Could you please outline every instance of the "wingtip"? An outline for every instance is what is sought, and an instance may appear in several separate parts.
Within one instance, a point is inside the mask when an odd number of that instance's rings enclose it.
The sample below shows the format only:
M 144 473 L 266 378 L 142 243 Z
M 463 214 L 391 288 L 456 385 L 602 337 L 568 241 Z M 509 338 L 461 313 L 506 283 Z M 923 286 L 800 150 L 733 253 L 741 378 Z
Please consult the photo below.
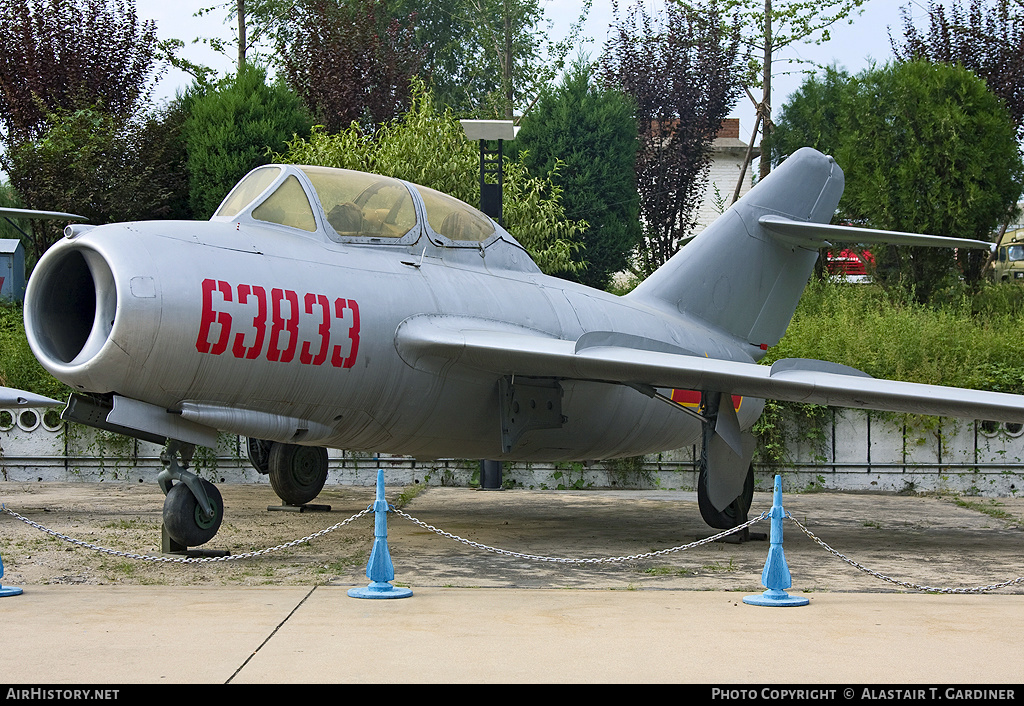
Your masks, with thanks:
M 10 407 L 14 408 L 31 407 L 48 407 L 63 406 L 64 403 L 41 395 L 7 387 L 0 387 L 0 407 Z

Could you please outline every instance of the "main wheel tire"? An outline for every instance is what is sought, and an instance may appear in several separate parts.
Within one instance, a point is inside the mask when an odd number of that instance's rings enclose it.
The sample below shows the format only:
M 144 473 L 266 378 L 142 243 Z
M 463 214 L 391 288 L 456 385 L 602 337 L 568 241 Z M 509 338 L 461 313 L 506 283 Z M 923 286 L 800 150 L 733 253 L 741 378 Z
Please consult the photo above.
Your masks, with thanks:
M 279 443 L 274 443 L 271 448 L 268 465 L 271 484 L 277 494 L 284 503 L 291 505 L 302 505 L 316 498 L 326 482 L 328 471 L 328 456 L 326 448 Z
M 213 484 L 205 480 L 200 480 L 214 509 L 214 518 L 207 518 L 196 498 L 186 485 L 181 482 L 175 483 L 166 495 L 163 511 L 163 522 L 168 534 L 178 543 L 187 547 L 199 546 L 209 541 L 216 535 L 222 522 L 224 507 L 220 492 Z
M 753 465 L 749 467 L 742 492 L 731 504 L 722 510 L 718 510 L 711 502 L 708 495 L 706 466 L 702 462 L 699 474 L 697 487 L 698 505 L 702 517 L 707 524 L 716 529 L 731 529 L 747 521 L 747 516 L 752 503 L 754 484 Z

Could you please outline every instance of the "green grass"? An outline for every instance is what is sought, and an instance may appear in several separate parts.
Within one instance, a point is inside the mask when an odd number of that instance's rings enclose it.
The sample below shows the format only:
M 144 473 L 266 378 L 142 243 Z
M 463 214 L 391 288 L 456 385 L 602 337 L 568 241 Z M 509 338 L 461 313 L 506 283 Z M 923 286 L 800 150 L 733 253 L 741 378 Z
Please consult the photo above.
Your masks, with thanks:
M 959 507 L 982 513 L 992 518 L 1012 522 L 1020 522 L 1018 518 L 1002 509 L 1004 504 L 995 500 L 983 501 L 972 501 L 961 498 L 956 498 L 952 501 Z
M 930 305 L 922 305 L 873 285 L 854 285 L 816 281 L 808 285 L 784 339 L 770 350 L 765 362 L 792 357 L 816 358 L 849 365 L 875 377 L 1024 394 L 1024 287 L 1016 283 L 989 284 L 972 294 L 962 287 L 941 291 Z

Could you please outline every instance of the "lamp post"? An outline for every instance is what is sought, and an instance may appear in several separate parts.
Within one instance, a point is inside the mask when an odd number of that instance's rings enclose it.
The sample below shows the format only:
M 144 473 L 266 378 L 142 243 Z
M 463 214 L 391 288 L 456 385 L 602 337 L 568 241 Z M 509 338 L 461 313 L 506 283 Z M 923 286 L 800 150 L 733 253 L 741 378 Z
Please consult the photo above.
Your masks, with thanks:
M 510 120 L 459 120 L 468 140 L 480 141 L 480 210 L 503 226 L 502 201 L 503 171 L 502 165 L 503 153 L 503 143 L 514 139 L 520 128 Z M 502 465 L 500 461 L 480 460 L 480 488 L 487 490 L 496 490 L 502 487 Z M 496 147 L 489 146 L 496 141 Z
M 514 140 L 520 128 L 510 120 L 459 120 L 468 140 L 479 141 L 480 147 L 480 210 L 503 226 L 502 209 L 502 195 L 503 173 L 502 162 L 504 142 Z M 490 144 L 496 142 L 496 147 Z

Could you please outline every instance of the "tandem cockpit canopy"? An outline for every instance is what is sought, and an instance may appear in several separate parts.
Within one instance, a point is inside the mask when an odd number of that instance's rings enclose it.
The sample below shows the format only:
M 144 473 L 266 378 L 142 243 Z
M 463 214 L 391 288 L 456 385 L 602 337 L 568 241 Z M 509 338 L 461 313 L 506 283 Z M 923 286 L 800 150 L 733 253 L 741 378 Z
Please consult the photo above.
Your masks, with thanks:
M 422 203 L 430 230 L 448 240 L 458 243 L 483 243 L 496 233 L 495 225 L 487 216 L 464 203 L 443 193 L 396 179 L 358 171 L 312 166 L 267 165 L 254 170 L 239 182 L 213 217 L 234 219 L 247 212 L 257 221 L 282 225 L 310 232 L 318 230 L 313 199 L 319 202 L 329 238 L 345 240 L 356 239 L 377 242 L 399 242 L 417 226 L 417 209 L 413 195 L 414 191 Z

